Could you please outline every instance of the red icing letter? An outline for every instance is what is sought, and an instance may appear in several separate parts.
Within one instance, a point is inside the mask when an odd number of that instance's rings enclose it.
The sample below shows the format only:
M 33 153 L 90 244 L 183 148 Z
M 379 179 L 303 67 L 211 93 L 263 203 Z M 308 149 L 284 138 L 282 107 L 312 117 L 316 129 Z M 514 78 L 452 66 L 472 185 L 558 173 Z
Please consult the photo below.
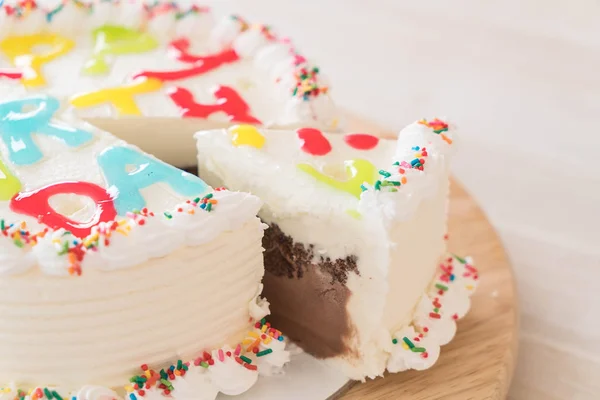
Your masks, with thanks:
M 17 80 L 22 78 L 22 73 L 18 71 L 14 70 L 0 69 L 0 78 L 5 77 L 5 78 Z
M 192 77 L 209 72 L 219 67 L 224 64 L 231 63 L 239 60 L 239 57 L 233 49 L 226 49 L 218 53 L 206 56 L 197 56 L 189 54 L 188 51 L 190 44 L 188 39 L 183 38 L 171 42 L 169 46 L 169 53 L 176 59 L 185 63 L 192 64 L 189 68 L 176 71 L 143 71 L 135 75 L 134 78 L 141 77 L 154 78 L 163 81 L 175 81 Z
M 92 227 L 102 222 L 108 222 L 112 221 L 116 218 L 117 214 L 111 197 L 106 190 L 92 183 L 84 182 L 64 182 L 49 185 L 40 189 L 25 193 L 17 194 L 12 200 L 10 206 L 13 211 L 36 218 L 42 223 L 55 230 L 63 228 L 71 232 L 74 236 L 82 238 L 88 236 L 91 232 Z M 96 203 L 96 209 L 93 216 L 87 221 L 79 222 L 70 219 L 56 212 L 49 204 L 49 200 L 52 196 L 60 194 L 72 194 L 84 196 L 91 198 Z
M 177 87 L 169 91 L 169 95 L 181 110 L 184 117 L 191 117 L 206 118 L 216 112 L 223 112 L 227 114 L 229 121 L 239 123 L 258 124 L 262 123 L 250 114 L 250 108 L 248 105 L 234 89 L 227 86 L 217 86 L 214 90 L 213 94 L 217 100 L 216 104 L 212 105 L 208 105 L 196 103 L 191 92 L 186 89 Z

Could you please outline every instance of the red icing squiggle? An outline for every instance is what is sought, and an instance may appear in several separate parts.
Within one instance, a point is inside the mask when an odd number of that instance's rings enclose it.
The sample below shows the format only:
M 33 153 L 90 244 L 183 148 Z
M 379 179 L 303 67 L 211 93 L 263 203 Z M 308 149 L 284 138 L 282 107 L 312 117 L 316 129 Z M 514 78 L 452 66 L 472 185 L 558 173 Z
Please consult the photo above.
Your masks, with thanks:
M 115 220 L 117 214 L 112 197 L 105 189 L 92 183 L 76 181 L 78 182 L 64 182 L 52 184 L 42 188 L 29 192 L 17 194 L 11 201 L 10 208 L 15 212 L 35 218 L 40 222 L 55 230 L 63 228 L 71 233 L 75 236 L 81 238 L 87 237 L 91 232 L 92 228 L 102 222 L 109 222 Z M 93 216 L 87 221 L 81 222 L 72 220 L 58 213 L 50 206 L 49 201 L 51 197 L 60 194 L 73 194 L 88 197 L 92 199 L 96 205 L 96 209 Z
M 347 134 L 344 136 L 344 140 L 347 144 L 353 148 L 361 150 L 369 150 L 375 148 L 379 142 L 379 138 L 375 136 L 368 134 L 358 133 L 353 134 Z
M 17 80 L 22 78 L 23 75 L 22 72 L 17 71 L 13 70 L 0 69 L 0 78 L 5 78 Z
M 182 116 L 187 117 L 207 118 L 212 114 L 216 112 L 223 112 L 227 114 L 229 121 L 238 123 L 261 124 L 261 121 L 251 115 L 249 106 L 233 88 L 219 85 L 214 89 L 213 94 L 217 100 L 215 104 L 200 104 L 195 102 L 193 94 L 189 90 L 179 87 L 174 88 L 169 91 L 169 95 L 174 102 L 182 111 Z
M 312 155 L 318 156 L 322 156 L 327 154 L 332 151 L 332 147 L 329 141 L 323 134 L 320 130 L 313 128 L 301 128 L 296 131 L 298 138 L 302 141 L 302 145 L 301 149 L 305 152 Z
M 238 61 L 239 57 L 233 49 L 226 49 L 220 52 L 214 54 L 203 56 L 192 55 L 188 51 L 190 44 L 188 39 L 183 38 L 172 41 L 169 46 L 169 54 L 179 61 L 192 65 L 191 67 L 174 71 L 143 71 L 133 76 L 133 78 L 141 77 L 154 78 L 163 81 L 175 81 L 188 78 L 207 73 L 225 64 L 232 63 Z

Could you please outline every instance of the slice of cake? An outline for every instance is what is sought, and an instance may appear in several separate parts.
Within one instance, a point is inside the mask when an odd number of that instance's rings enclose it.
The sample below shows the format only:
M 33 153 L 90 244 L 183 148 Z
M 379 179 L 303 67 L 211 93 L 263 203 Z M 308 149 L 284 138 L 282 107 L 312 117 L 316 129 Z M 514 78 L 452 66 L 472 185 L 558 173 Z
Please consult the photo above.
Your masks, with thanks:
M 329 96 L 329 89 L 318 67 L 302 56 L 288 39 L 280 38 L 267 25 L 253 24 L 236 15 L 221 15 L 188 2 L 156 1 L 86 1 L 70 0 L 44 2 L 31 1 L 0 4 L 0 94 L 46 93 L 58 98 L 80 117 L 161 158 L 166 162 L 182 166 L 194 165 L 196 157 L 192 137 L 196 130 L 227 126 L 233 123 L 248 123 L 260 125 L 295 126 L 307 125 L 335 130 L 340 118 Z
M 195 176 L 172 167 L 117 138 L 83 122 L 59 117 L 59 100 L 39 95 L 0 103 L 0 321 L 0 385 L 4 386 L 2 398 L 48 399 L 73 398 L 79 400 L 119 398 L 127 384 L 128 399 L 162 398 L 165 393 L 179 399 L 214 399 L 218 393 L 239 394 L 254 384 L 259 373 L 275 374 L 289 358 L 281 334 L 261 319 L 268 313 L 268 303 L 260 298 L 264 269 L 261 243 L 264 224 L 255 216 L 262 202 L 251 194 L 212 188 Z
M 397 140 L 384 140 L 368 134 L 329 135 L 313 128 L 304 128 L 293 131 L 276 131 L 241 125 L 227 129 L 199 132 L 196 136 L 199 154 L 199 173 L 209 183 L 252 193 L 260 197 L 265 203 L 258 216 L 270 226 L 263 240 L 265 251 L 265 292 L 272 304 L 273 321 L 288 335 L 314 356 L 329 360 L 355 380 L 381 375 L 387 367 L 391 371 L 427 368 L 436 361 L 440 347 L 452 338 L 456 329 L 455 320 L 465 315 L 470 305 L 469 296 L 476 284 L 477 272 L 471 261 L 446 255 L 445 241 L 449 182 L 448 168 L 454 135 L 445 122 L 437 120 L 414 123 L 402 131 Z

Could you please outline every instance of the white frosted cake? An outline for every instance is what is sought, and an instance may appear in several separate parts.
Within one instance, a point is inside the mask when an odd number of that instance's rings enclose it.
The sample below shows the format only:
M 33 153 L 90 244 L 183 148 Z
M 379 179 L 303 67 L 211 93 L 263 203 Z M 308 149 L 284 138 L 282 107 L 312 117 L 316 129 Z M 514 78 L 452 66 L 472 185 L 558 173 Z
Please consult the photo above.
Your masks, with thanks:
M 268 312 L 268 303 L 260 298 L 264 269 L 261 242 L 265 225 L 255 216 L 262 203 L 255 195 L 212 188 L 196 176 L 172 167 L 104 131 L 72 118 L 60 118 L 58 99 L 40 95 L 0 103 L 0 336 L 0 363 L 1 399 L 70 399 L 81 400 L 162 398 L 167 395 L 177 399 L 214 399 L 218 393 L 239 394 L 253 385 L 259 374 L 277 373 L 288 359 L 282 335 L 262 319 Z
M 289 40 L 277 37 L 268 26 L 249 23 L 238 16 L 217 16 L 204 7 L 192 6 L 195 2 L 50 0 L 45 2 L 21 1 L 15 8 L 10 1 L 0 8 L 0 93 L 6 98 L 41 92 L 58 98 L 64 107 L 73 109 L 76 115 L 173 164 L 188 166 L 196 163 L 192 135 L 197 130 L 238 123 L 249 123 L 267 126 L 312 126 L 334 130 L 340 121 L 328 93 L 328 87 L 317 67 L 300 54 Z
M 315 128 L 304 128 L 293 131 L 274 131 L 246 125 L 197 133 L 199 173 L 209 183 L 252 193 L 260 197 L 265 203 L 259 215 L 270 227 L 265 234 L 265 293 L 272 302 L 272 320 L 305 350 L 341 368 L 352 379 L 380 376 L 386 369 L 393 372 L 409 369 L 426 369 L 437 360 L 440 346 L 450 342 L 456 330 L 456 320 L 464 316 L 470 307 L 469 298 L 477 282 L 477 272 L 471 260 L 447 255 L 445 242 L 449 180 L 448 168 L 454 133 L 445 122 L 437 120 L 414 123 L 402 131 L 397 140 L 384 140 L 368 134 L 325 134 Z

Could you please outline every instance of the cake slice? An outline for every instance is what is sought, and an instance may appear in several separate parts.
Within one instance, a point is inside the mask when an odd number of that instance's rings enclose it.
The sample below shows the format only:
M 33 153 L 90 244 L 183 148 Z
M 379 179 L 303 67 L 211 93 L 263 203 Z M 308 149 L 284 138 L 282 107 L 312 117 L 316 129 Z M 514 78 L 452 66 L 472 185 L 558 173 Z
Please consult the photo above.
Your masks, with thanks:
M 387 367 L 391 371 L 427 368 L 436 361 L 440 346 L 448 342 L 456 330 L 455 320 L 465 315 L 470 305 L 469 296 L 476 284 L 476 270 L 471 261 L 447 256 L 445 241 L 449 184 L 448 165 L 452 152 L 453 132 L 445 122 L 437 120 L 416 122 L 402 131 L 397 140 L 384 140 L 368 134 L 325 134 L 315 128 L 304 128 L 293 131 L 273 131 L 246 125 L 197 133 L 199 173 L 209 183 L 252 193 L 260 197 L 265 203 L 258 216 L 270 226 L 263 240 L 265 251 L 265 292 L 272 304 L 272 320 L 288 335 L 313 356 L 329 360 L 354 380 L 381 375 Z
M 288 359 L 282 335 L 262 319 L 268 312 L 268 303 L 260 298 L 264 268 L 261 242 L 265 225 L 255 216 L 262 202 L 253 195 L 210 187 L 196 176 L 183 172 L 92 126 L 60 114 L 57 98 L 40 95 L 0 103 L 0 322 L 0 385 L 4 385 L 2 396 L 31 399 L 74 398 L 80 400 L 95 398 L 161 398 L 165 393 L 179 399 L 214 399 L 218 393 L 239 394 L 254 384 L 259 373 L 275 374 Z

